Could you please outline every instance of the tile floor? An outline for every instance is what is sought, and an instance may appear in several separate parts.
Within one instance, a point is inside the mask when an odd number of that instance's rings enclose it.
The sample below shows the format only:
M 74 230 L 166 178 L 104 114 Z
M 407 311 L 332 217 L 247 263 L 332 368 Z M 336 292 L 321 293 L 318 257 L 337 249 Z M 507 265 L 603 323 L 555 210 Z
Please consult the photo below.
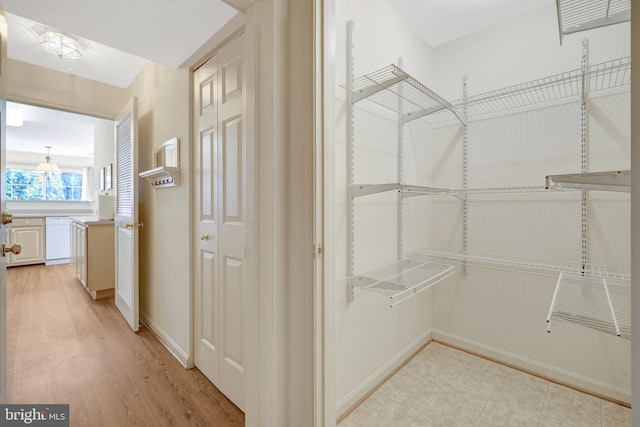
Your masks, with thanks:
M 631 413 L 629 409 L 519 371 L 437 343 L 432 342 L 340 423 L 338 427 L 363 427 L 386 426 L 394 427 L 461 426 L 495 427 L 500 426 L 560 426 L 564 427 L 615 426 L 631 426 Z

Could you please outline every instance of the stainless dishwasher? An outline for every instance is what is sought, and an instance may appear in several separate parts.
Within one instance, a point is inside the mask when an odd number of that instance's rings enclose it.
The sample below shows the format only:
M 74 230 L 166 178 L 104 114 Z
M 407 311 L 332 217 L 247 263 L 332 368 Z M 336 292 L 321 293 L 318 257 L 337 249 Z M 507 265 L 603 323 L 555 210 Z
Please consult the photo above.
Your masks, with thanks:
M 70 231 L 71 219 L 68 217 L 46 217 L 46 242 L 45 247 L 46 265 L 64 264 L 70 262 Z

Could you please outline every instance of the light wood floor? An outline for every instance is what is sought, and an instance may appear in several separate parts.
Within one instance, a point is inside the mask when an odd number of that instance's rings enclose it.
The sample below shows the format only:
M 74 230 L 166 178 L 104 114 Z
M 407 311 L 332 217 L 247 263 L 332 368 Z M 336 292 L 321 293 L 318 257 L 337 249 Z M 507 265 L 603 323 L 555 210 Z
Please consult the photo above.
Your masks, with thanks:
M 57 266 L 38 266 L 9 268 L 7 289 L 8 381 L 8 403 L 70 403 L 70 426 L 189 426 L 244 426 L 244 414 L 215 388 L 198 369 L 185 370 L 150 332 L 143 326 L 137 334 L 132 332 L 115 307 L 112 298 L 101 301 L 93 301 L 74 276 L 69 264 Z

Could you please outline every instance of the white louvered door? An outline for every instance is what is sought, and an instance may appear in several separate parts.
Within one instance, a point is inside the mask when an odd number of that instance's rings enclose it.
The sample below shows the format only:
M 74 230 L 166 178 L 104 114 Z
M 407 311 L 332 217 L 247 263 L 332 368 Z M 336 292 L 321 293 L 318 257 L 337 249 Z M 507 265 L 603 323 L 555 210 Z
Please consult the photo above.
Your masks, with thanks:
M 133 330 L 137 331 L 139 327 L 138 251 L 138 211 L 137 207 L 138 193 L 137 148 L 137 98 L 133 98 L 116 123 L 115 132 L 116 146 L 115 165 L 116 187 L 115 238 L 116 268 L 115 301 L 117 307 Z

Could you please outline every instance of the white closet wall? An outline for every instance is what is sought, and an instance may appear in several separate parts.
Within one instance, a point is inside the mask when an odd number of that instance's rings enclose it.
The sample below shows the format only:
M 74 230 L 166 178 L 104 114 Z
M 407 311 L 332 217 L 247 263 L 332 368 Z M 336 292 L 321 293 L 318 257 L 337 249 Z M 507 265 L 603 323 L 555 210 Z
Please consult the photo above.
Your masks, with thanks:
M 459 274 L 433 289 L 433 337 L 623 401 L 630 400 L 630 342 L 626 340 L 577 325 L 553 322 L 550 335 L 546 331 L 546 316 L 557 278 L 469 266 L 467 275 Z M 589 38 L 589 63 L 593 64 L 629 55 L 630 43 L 629 24 L 622 24 L 566 37 L 562 47 L 558 42 L 555 7 L 551 4 L 434 49 L 434 90 L 447 99 L 462 98 L 462 75 L 468 74 L 468 91 L 472 95 L 579 68 L 581 38 Z M 469 188 L 544 184 L 544 175 L 580 172 L 580 103 L 572 102 L 549 107 L 513 111 L 468 123 Z M 581 255 L 580 192 L 469 196 L 468 250 L 535 258 L 579 261 Z M 588 102 L 589 122 L 589 171 L 630 169 L 629 86 L 622 93 L 591 98 Z M 589 263 L 630 267 L 630 199 L 627 193 L 593 192 L 589 193 Z M 453 126 L 434 129 L 432 184 L 436 186 L 459 187 L 462 173 L 461 141 Z M 461 216 L 461 202 L 433 197 L 433 246 L 460 248 L 462 222 L 451 219 Z
M 342 282 L 337 282 L 336 335 L 337 339 L 336 364 L 336 392 L 339 415 L 355 403 L 431 336 L 431 316 L 430 292 L 425 292 L 393 309 L 389 309 L 389 298 L 373 292 L 358 294 L 350 304 L 347 300 L 347 286 Z M 399 56 L 404 59 L 404 68 L 428 84 L 432 79 L 431 48 L 415 34 L 384 0 L 354 0 L 336 3 L 336 83 L 346 83 L 346 21 L 354 20 L 355 73 L 363 74 L 398 62 Z M 355 183 L 374 183 L 397 182 L 397 128 L 395 116 L 364 101 L 355 107 L 355 142 L 357 153 L 355 161 Z M 355 205 L 356 218 L 355 239 L 355 273 L 388 264 L 396 259 L 397 218 L 396 191 L 358 198 Z M 347 277 L 347 260 L 346 117 L 345 90 L 337 88 L 336 163 L 336 275 L 339 280 Z M 405 139 L 407 180 L 413 183 L 425 183 L 429 176 L 429 163 L 421 160 L 429 157 L 429 145 L 424 143 L 425 129 L 417 124 L 405 127 Z M 416 199 L 409 202 L 418 206 L 408 211 L 404 221 L 412 226 L 412 234 L 404 241 L 408 248 L 421 247 L 421 242 L 430 237 L 429 201 Z

